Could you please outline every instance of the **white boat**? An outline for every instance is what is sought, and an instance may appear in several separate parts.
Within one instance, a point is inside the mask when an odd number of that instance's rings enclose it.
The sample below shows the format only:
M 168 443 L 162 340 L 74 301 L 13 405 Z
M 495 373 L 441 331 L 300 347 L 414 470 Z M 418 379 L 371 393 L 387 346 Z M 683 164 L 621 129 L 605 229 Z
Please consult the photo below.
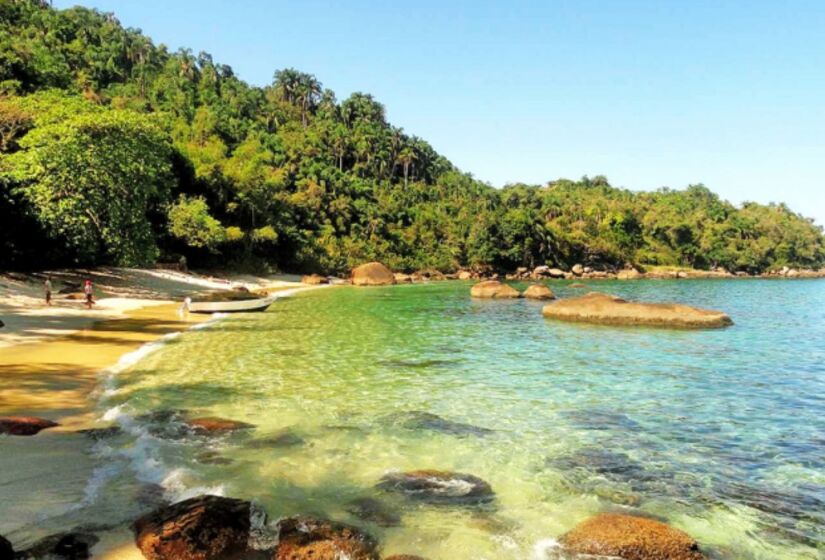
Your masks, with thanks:
M 260 312 L 265 311 L 275 299 L 271 297 L 265 298 L 223 301 L 197 302 L 192 302 L 188 304 L 189 311 L 195 313 L 223 313 L 246 312 Z

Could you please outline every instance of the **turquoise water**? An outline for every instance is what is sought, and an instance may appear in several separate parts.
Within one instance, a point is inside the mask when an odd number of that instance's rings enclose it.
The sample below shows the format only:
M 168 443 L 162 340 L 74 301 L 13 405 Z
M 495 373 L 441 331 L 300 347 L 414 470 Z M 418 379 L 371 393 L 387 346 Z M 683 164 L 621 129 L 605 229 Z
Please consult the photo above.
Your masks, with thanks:
M 268 313 L 227 317 L 203 329 L 182 334 L 114 378 L 109 391 L 100 395 L 100 414 L 123 425 L 127 432 L 91 446 L 88 454 L 99 464 L 89 502 L 64 515 L 73 523 L 132 516 L 143 507 L 139 498 L 156 491 L 177 498 L 208 491 L 257 500 L 272 517 L 311 512 L 359 525 L 380 539 L 383 553 L 414 553 L 436 560 L 551 558 L 554 539 L 594 512 L 608 510 L 639 511 L 662 518 L 692 535 L 712 557 L 744 559 L 813 559 L 825 556 L 825 281 L 681 281 L 592 282 L 592 287 L 631 299 L 681 302 L 728 311 L 736 325 L 724 330 L 693 331 L 604 327 L 545 321 L 538 301 L 472 301 L 468 283 L 457 282 L 362 289 L 344 287 L 312 291 L 276 302 Z M 387 472 L 434 469 L 473 474 L 489 482 L 497 497 L 485 505 L 430 504 L 374 488 Z M 254 424 L 254 430 L 216 439 L 170 432 L 159 410 L 229 418 Z M 558 281 L 549 285 L 562 297 L 581 293 Z M 356 505 L 366 501 L 381 512 L 367 517 Z

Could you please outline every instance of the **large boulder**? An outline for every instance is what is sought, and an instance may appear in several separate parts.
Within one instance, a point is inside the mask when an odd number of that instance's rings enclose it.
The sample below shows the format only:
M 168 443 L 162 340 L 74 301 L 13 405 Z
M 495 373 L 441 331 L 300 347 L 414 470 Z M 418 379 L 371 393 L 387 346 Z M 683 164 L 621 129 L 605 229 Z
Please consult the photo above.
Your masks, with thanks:
M 162 507 L 138 519 L 133 525 L 136 545 L 148 560 L 220 560 L 239 556 L 247 550 L 250 530 L 251 504 L 247 501 L 210 495 L 203 495 L 171 505 Z
M 552 278 L 564 278 L 566 275 L 564 271 L 560 269 L 556 268 L 551 268 L 547 271 L 546 275 L 550 276 Z
M 494 493 L 489 483 L 474 475 L 433 470 L 416 470 L 418 471 L 388 473 L 383 477 L 377 487 L 383 490 L 399 493 L 407 497 L 433 504 L 454 505 L 473 505 L 488 502 L 494 500 Z
M 532 299 L 545 300 L 555 299 L 555 296 L 551 290 L 544 284 L 532 284 L 527 288 L 523 294 L 523 297 Z
M 15 555 L 11 544 L 8 540 L 1 536 L 0 537 L 0 560 L 14 560 Z
M 631 269 L 626 269 L 620 270 L 617 274 L 617 279 L 622 280 L 638 279 L 642 277 L 642 273 L 632 267 Z
M 495 280 L 486 281 L 480 282 L 472 286 L 471 291 L 471 297 L 486 298 L 509 299 L 522 297 L 520 293 L 512 287 Z
M 329 283 L 329 279 L 327 277 L 316 274 L 309 274 L 311 275 L 306 275 L 302 277 L 301 281 L 303 284 L 314 285 L 318 285 L 325 284 Z
M 685 328 L 717 328 L 731 325 L 732 321 L 728 315 L 720 311 L 702 309 L 681 304 L 667 303 L 648 303 L 630 302 L 611 295 L 596 292 L 592 292 L 583 296 L 561 300 L 545 306 L 542 311 L 545 317 L 562 320 L 586 322 L 603 324 L 653 326 Z
M 687 534 L 658 521 L 650 519 L 614 513 L 601 513 L 581 523 L 560 538 L 560 542 L 568 551 L 578 554 L 621 558 L 625 560 L 702 560 L 706 557 L 700 552 L 698 544 Z
M 50 420 L 38 417 L 20 416 L 6 416 L 0 418 L 0 434 L 4 434 L 22 436 L 30 436 L 35 435 L 42 430 L 60 425 Z
M 460 280 L 468 280 L 473 278 L 473 274 L 471 271 L 465 270 L 460 270 L 457 274 L 457 278 Z
M 581 276 L 585 271 L 583 265 L 579 264 L 575 264 L 571 269 L 572 273 L 577 276 Z
M 352 285 L 365 286 L 390 285 L 395 284 L 395 278 L 392 272 L 385 266 L 378 262 L 372 262 L 359 266 L 353 269 L 352 274 Z
M 378 560 L 377 541 L 371 536 L 352 526 L 307 516 L 296 516 L 279 520 L 278 525 L 278 546 L 272 560 L 340 560 L 345 558 L 349 560 Z

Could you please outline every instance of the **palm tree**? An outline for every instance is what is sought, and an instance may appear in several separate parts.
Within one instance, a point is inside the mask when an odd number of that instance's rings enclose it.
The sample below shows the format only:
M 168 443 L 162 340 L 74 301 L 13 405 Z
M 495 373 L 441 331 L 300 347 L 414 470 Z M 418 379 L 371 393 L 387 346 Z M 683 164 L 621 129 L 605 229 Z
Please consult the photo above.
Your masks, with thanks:
M 408 184 L 408 178 L 410 166 L 417 160 L 417 156 L 414 150 L 408 146 L 402 149 L 398 156 L 397 161 L 403 166 L 405 189 Z

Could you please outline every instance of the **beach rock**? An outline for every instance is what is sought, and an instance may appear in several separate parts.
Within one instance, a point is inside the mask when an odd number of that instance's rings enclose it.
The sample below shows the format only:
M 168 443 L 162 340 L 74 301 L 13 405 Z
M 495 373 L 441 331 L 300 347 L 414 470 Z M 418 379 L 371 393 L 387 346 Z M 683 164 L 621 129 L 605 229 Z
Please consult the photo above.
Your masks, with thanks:
M 473 278 L 473 273 L 469 271 L 465 270 L 462 270 L 458 272 L 457 277 L 459 280 L 469 280 Z
M 358 286 L 366 286 L 391 285 L 395 283 L 395 279 L 393 274 L 387 267 L 380 263 L 376 262 L 371 262 L 360 266 L 353 269 L 352 274 L 352 284 Z
M 34 436 L 42 430 L 60 425 L 50 420 L 38 417 L 20 416 L 6 416 L 0 418 L 0 434 L 4 434 L 20 436 Z
M 471 291 L 471 297 L 486 298 L 509 299 L 522 297 L 520 293 L 509 285 L 496 281 L 492 280 L 480 282 L 472 286 Z
M 383 490 L 399 493 L 410 498 L 434 504 L 453 505 L 473 505 L 493 501 L 494 493 L 490 485 L 485 481 L 475 476 L 469 474 L 448 472 L 435 470 L 418 470 L 407 472 L 386 474 L 381 480 L 377 487 Z
M 580 264 L 576 264 L 572 267 L 571 272 L 576 276 L 581 276 L 585 271 L 584 272 L 584 267 Z
M 412 283 L 413 279 L 411 275 L 407 274 L 399 273 L 395 273 L 394 276 L 395 283 L 399 284 L 402 283 Z
M 617 274 L 617 279 L 622 280 L 638 279 L 643 275 L 637 270 L 633 268 L 630 269 L 626 269 L 620 270 Z
M 317 274 L 312 274 L 310 275 L 306 275 L 302 277 L 301 281 L 303 284 L 314 285 L 318 285 L 330 283 L 329 282 L 328 278 Z
M 630 302 L 611 295 L 596 292 L 592 292 L 580 297 L 567 299 L 544 306 L 542 312 L 545 317 L 554 319 L 616 325 L 650 326 L 684 328 L 717 328 L 731 325 L 732 321 L 728 315 L 720 311 L 702 309 L 680 304 L 668 303 L 648 303 Z
M 239 556 L 246 550 L 249 537 L 251 505 L 248 501 L 209 495 L 203 495 L 168 506 L 162 507 L 138 519 L 133 525 L 136 545 L 148 560 L 217 560 Z
M 194 433 L 212 435 L 228 433 L 241 430 L 246 430 L 254 428 L 254 425 L 243 422 L 216 417 L 202 417 L 187 420 L 185 423 Z
M 555 296 L 549 288 L 543 284 L 532 284 L 527 288 L 523 294 L 523 297 L 532 299 L 545 300 L 555 299 Z
M 71 532 L 53 535 L 43 538 L 26 550 L 18 553 L 17 558 L 30 559 L 58 558 L 62 560 L 81 560 L 91 558 L 90 550 L 101 539 L 93 534 L 75 530 Z M 0 553 L 0 558 L 4 557 Z
M 375 524 L 382 527 L 394 527 L 401 525 L 401 517 L 397 512 L 389 508 L 381 501 L 373 498 L 365 497 L 353 500 L 347 504 L 347 511 L 358 518 Z
M 560 538 L 560 543 L 571 553 L 615 557 L 627 560 L 702 560 L 706 557 L 699 551 L 698 543 L 685 533 L 656 520 L 614 513 L 601 513 L 581 523 Z
M 2 536 L 0 536 L 0 560 L 14 560 L 14 556 L 15 557 L 13 548 L 10 542 Z
M 546 275 L 550 276 L 552 278 L 564 278 L 566 273 L 562 270 L 557 268 L 550 268 L 549 270 L 548 268 Z
M 486 436 L 492 434 L 493 430 L 460 422 L 452 421 L 431 413 L 420 411 L 409 411 L 405 412 L 395 413 L 387 416 L 386 420 L 390 423 L 409 429 L 416 430 L 426 430 L 438 432 L 456 436 Z
M 307 516 L 295 516 L 280 520 L 277 525 L 279 537 L 278 545 L 272 560 L 340 560 L 345 558 L 349 560 L 378 560 L 377 541 L 370 535 L 354 527 L 344 524 Z

